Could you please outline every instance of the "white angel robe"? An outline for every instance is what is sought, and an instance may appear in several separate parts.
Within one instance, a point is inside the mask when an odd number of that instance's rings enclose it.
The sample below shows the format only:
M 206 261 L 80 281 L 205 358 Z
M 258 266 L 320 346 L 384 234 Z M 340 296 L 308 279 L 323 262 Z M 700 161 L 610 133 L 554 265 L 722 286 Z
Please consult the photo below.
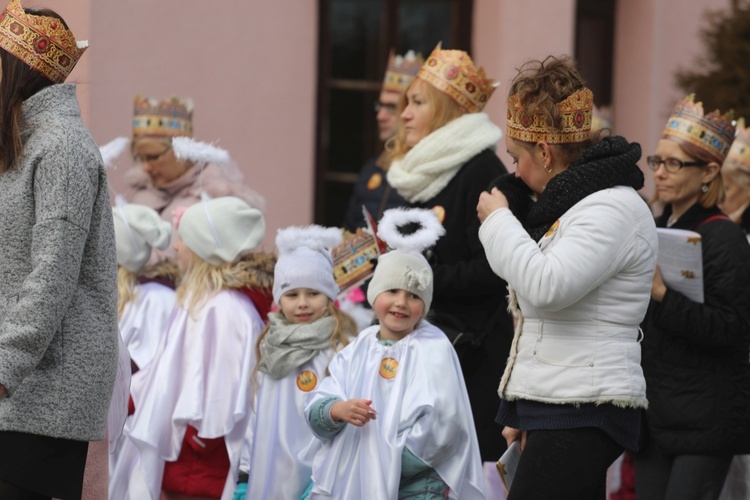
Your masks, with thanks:
M 276 379 L 269 375 L 259 372 L 259 385 L 254 411 L 247 434 L 249 445 L 249 474 L 247 500 L 284 499 L 298 499 L 310 484 L 313 458 L 322 445 L 305 423 L 304 410 L 310 395 L 326 376 L 328 365 L 335 354 L 333 348 L 320 351 L 310 360 L 282 379 Z
M 138 286 L 136 298 L 125 306 L 123 313 L 119 321 L 120 334 L 129 352 L 131 358 L 140 369 L 144 369 L 154 356 L 158 347 L 160 339 L 166 330 L 170 314 L 175 306 L 175 291 L 164 285 L 154 282 L 148 282 Z
M 314 402 L 322 398 L 335 397 L 344 401 L 354 398 L 370 399 L 378 417 L 362 427 L 348 425 L 332 439 L 326 441 L 312 463 L 314 485 L 309 498 L 389 500 L 397 498 L 401 471 L 401 458 L 404 446 L 436 471 L 449 487 L 451 499 L 472 500 L 486 498 L 482 465 L 468 397 L 458 359 L 452 346 L 443 332 L 423 319 L 414 331 L 392 346 L 381 345 L 378 340 L 379 326 L 370 327 L 361 332 L 355 341 L 336 355 L 329 366 L 330 376 L 323 381 L 306 408 L 307 418 Z
M 255 363 L 254 346 L 263 327 L 263 323 L 252 301 L 243 293 L 233 290 L 224 290 L 212 298 L 196 313 L 191 314 L 183 308 L 177 308 L 152 363 L 133 377 L 132 394 L 136 410 L 134 416 L 126 423 L 125 434 L 139 449 L 140 455 L 136 465 L 146 484 L 151 500 L 157 500 L 160 495 L 165 461 L 175 461 L 179 455 L 187 425 L 191 425 L 197 429 L 199 437 L 210 439 L 224 437 L 230 461 L 230 469 L 222 496 L 222 500 L 231 500 L 234 491 L 243 438 L 248 423 L 251 406 L 249 381 Z

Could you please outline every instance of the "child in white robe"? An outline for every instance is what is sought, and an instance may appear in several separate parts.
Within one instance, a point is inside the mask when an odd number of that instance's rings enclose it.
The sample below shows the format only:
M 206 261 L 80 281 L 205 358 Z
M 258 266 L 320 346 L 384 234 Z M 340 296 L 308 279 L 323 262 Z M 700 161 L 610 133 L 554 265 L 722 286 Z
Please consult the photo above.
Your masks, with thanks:
M 146 267 L 152 248 L 164 249 L 168 246 L 171 236 L 171 226 L 161 218 L 155 210 L 141 205 L 118 203 L 113 212 L 118 270 L 118 324 L 123 345 L 127 348 L 127 369 L 133 373 L 148 364 L 154 355 L 175 302 L 174 289 L 151 278 L 143 283 L 141 277 L 144 272 L 151 273 Z M 122 491 L 129 481 L 130 469 L 137 455 L 124 444 L 126 437 L 117 433 L 119 437 L 117 445 L 109 455 L 109 475 L 110 497 L 116 498 L 122 496 Z M 128 383 L 124 403 L 127 408 Z M 114 433 L 110 430 L 110 440 Z
M 120 334 L 130 353 L 134 372 L 146 366 L 154 356 L 161 337 L 166 328 L 167 321 L 175 303 L 175 289 L 161 280 L 143 277 L 145 269 L 153 248 L 164 249 L 168 246 L 171 238 L 171 225 L 163 220 L 156 211 L 146 206 L 133 204 L 123 204 L 113 208 L 118 268 L 118 314 Z
M 269 322 L 258 340 L 256 353 L 258 360 L 254 380 L 257 385 L 255 409 L 249 425 L 240 468 L 247 473 L 245 482 L 238 485 L 235 497 L 254 500 L 277 499 L 298 499 L 310 483 L 313 457 L 321 445 L 305 424 L 304 409 L 310 394 L 326 376 L 329 363 L 337 351 L 346 346 L 357 333 L 354 320 L 334 305 L 339 289 L 335 281 L 330 250 L 341 242 L 341 229 L 310 226 L 279 229 L 276 240 L 278 258 L 274 273 L 274 300 L 279 306 L 278 312 L 269 314 Z
M 355 341 L 337 354 L 329 366 L 330 374 L 315 392 L 305 410 L 309 426 L 324 443 L 313 462 L 313 483 L 308 498 L 392 500 L 418 494 L 423 499 L 446 498 L 468 500 L 485 499 L 482 464 L 468 398 L 457 356 L 444 333 L 424 319 L 432 300 L 433 282 L 432 270 L 421 252 L 433 245 L 444 232 L 434 213 L 424 210 L 393 209 L 385 212 L 377 233 L 393 250 L 381 256 L 367 291 L 367 297 L 380 323 L 361 332 Z
M 144 477 L 150 499 L 220 498 L 230 499 L 234 490 L 242 442 L 251 409 L 249 380 L 255 362 L 254 347 L 264 323 L 252 298 L 251 289 L 271 288 L 271 266 L 257 254 L 248 253 L 261 243 L 265 230 L 262 213 L 236 198 L 224 197 L 200 202 L 186 209 L 177 221 L 176 228 L 179 237 L 174 244 L 182 279 L 177 291 L 177 305 L 166 333 L 152 362 L 134 376 L 132 387 L 135 414 L 126 427 L 127 437 L 140 449 L 138 472 Z

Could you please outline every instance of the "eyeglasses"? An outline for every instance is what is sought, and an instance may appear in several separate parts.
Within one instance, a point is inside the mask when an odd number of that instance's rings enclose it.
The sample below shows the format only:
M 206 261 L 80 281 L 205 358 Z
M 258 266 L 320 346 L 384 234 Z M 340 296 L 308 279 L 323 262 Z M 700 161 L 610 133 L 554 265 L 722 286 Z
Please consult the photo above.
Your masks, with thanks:
M 674 174 L 684 167 L 697 166 L 706 166 L 708 162 L 696 161 L 687 162 L 674 158 L 669 158 L 663 159 L 657 156 L 647 156 L 647 165 L 654 171 L 658 170 L 660 165 L 664 164 L 666 171 Z
M 165 150 L 161 152 L 156 154 L 144 155 L 140 155 L 138 154 L 134 155 L 134 160 L 139 163 L 151 163 L 157 161 L 170 151 L 173 148 L 170 144 Z
M 379 101 L 375 101 L 373 108 L 375 113 L 379 113 L 381 109 L 384 109 L 388 114 L 393 115 L 397 114 L 397 105 L 392 103 L 384 103 Z

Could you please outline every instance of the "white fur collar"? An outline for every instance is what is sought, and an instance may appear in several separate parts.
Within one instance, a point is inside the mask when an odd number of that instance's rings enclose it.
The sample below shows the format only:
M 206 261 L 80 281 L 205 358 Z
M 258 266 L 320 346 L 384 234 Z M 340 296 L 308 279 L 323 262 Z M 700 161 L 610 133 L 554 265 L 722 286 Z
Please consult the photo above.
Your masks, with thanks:
M 502 135 L 501 129 L 491 122 L 486 113 L 470 113 L 457 118 L 425 137 L 402 158 L 393 162 L 390 166 L 387 176 L 389 184 L 396 189 L 401 196 L 411 203 L 424 202 L 431 199 L 443 190 L 466 162 L 485 149 L 490 148 L 494 151 Z

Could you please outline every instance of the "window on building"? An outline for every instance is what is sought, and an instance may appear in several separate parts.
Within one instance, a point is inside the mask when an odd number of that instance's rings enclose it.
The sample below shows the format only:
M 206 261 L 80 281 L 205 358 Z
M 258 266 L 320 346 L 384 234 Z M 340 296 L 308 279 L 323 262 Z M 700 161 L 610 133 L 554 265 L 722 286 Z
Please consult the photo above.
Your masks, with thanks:
M 471 51 L 470 42 L 472 0 L 321 0 L 319 4 L 319 61 L 315 201 L 315 221 L 320 224 L 342 226 L 350 196 L 359 171 L 367 160 L 380 154 L 384 145 L 379 142 L 374 110 L 374 104 L 378 97 L 390 49 L 394 48 L 399 55 L 410 49 L 420 52 L 426 58 L 438 42 L 442 42 L 444 48 Z
M 610 106 L 612 101 L 612 89 L 615 13 L 615 0 L 577 0 L 575 44 L 575 57 L 578 62 L 580 70 L 588 86 L 594 92 L 594 99 L 597 106 Z

